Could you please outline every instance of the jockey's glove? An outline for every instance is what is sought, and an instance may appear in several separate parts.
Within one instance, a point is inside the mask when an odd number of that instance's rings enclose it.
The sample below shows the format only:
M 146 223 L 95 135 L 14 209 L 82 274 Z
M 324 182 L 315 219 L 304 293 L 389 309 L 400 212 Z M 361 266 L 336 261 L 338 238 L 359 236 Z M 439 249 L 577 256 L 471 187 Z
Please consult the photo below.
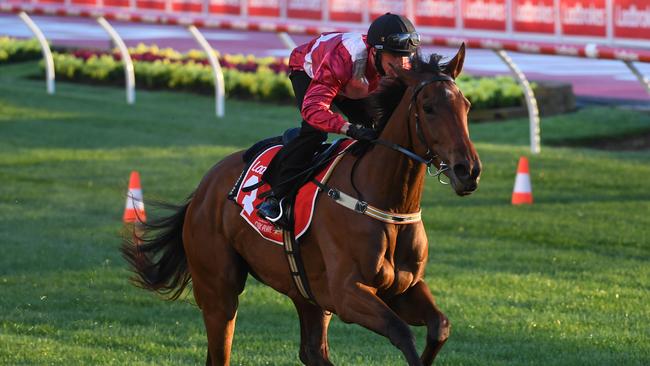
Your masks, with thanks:
M 376 140 L 379 134 L 375 129 L 358 126 L 353 124 L 350 124 L 348 129 L 346 135 L 356 140 L 363 141 L 369 141 Z

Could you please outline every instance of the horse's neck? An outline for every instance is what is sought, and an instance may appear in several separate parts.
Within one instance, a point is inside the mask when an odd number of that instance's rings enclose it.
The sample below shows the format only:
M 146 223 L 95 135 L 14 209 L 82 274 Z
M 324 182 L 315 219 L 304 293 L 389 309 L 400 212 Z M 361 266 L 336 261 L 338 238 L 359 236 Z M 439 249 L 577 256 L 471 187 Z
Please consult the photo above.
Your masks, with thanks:
M 419 210 L 426 168 L 423 164 L 416 162 L 399 152 L 383 146 L 375 146 L 363 159 L 363 169 L 359 169 L 359 174 L 363 170 L 363 187 L 362 192 L 369 192 L 367 199 L 369 203 L 383 209 L 393 210 L 400 213 L 415 212 Z M 410 90 L 407 91 L 382 132 L 380 138 L 400 145 L 413 151 L 412 140 L 410 142 L 409 131 L 412 127 L 409 118 Z M 410 136 L 415 136 L 415 131 L 411 130 Z

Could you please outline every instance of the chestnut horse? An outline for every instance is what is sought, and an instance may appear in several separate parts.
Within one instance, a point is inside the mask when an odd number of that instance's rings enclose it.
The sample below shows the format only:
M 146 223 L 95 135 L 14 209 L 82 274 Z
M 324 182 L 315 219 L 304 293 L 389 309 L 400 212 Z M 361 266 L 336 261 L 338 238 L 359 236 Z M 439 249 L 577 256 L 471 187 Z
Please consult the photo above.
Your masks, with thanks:
M 408 365 L 430 365 L 449 336 L 450 323 L 438 308 L 423 278 L 428 255 L 428 239 L 422 222 L 401 225 L 385 223 L 341 206 L 324 195 L 318 200 L 311 227 L 300 242 L 305 271 L 316 303 L 309 302 L 300 295 L 292 280 L 283 248 L 264 239 L 240 217 L 241 208 L 226 198 L 244 167 L 241 152 L 230 155 L 214 166 L 205 176 L 186 204 L 178 207 L 176 213 L 148 227 L 149 239 L 138 245 L 127 241 L 121 248 L 137 276 L 135 280 L 145 288 L 177 298 L 191 280 L 194 297 L 202 312 L 208 339 L 207 365 L 229 365 L 239 296 L 243 291 L 248 274 L 290 298 L 297 309 L 301 326 L 300 360 L 306 365 L 330 365 L 327 332 L 332 312 L 346 323 L 355 323 L 384 336 L 403 353 Z M 432 164 L 444 171 L 457 195 L 465 196 L 477 188 L 481 167 L 479 157 L 469 137 L 467 119 L 470 104 L 453 81 L 461 71 L 465 53 L 464 44 L 454 58 L 445 64 L 439 65 L 439 56 L 433 56 L 427 61 L 416 55 L 411 70 L 396 70 L 398 77 L 384 79 L 375 97 L 380 138 L 385 144 L 371 146 L 360 159 L 349 154 L 343 157 L 327 184 L 352 195 L 358 186 L 366 202 L 391 213 L 413 213 L 419 211 L 426 173 Z M 420 357 L 409 325 L 427 326 L 426 346 Z

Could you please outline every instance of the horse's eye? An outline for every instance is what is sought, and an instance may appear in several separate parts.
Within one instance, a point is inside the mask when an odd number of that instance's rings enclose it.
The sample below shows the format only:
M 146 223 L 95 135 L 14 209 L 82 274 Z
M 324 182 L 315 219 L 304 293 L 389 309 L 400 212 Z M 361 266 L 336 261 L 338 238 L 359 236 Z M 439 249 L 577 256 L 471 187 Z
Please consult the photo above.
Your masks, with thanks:
M 423 111 L 428 114 L 433 114 L 433 110 L 434 111 L 432 106 L 427 104 L 426 103 L 423 107 Z

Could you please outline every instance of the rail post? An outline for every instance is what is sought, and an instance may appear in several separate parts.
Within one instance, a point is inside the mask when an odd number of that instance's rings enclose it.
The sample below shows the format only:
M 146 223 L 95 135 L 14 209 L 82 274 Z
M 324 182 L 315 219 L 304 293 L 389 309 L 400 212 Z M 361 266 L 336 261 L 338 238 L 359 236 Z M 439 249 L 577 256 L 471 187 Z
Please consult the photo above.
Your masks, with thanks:
M 124 64 L 126 87 L 126 98 L 128 104 L 135 104 L 135 83 L 134 68 L 132 60 L 129 54 L 128 49 L 120 36 L 104 17 L 98 17 L 97 21 L 109 35 L 114 43 L 120 51 L 122 60 Z
M 292 50 L 296 48 L 297 46 L 296 44 L 291 37 L 287 32 L 280 32 L 279 31 L 278 36 L 284 45 L 287 49 Z
M 505 50 L 499 49 L 492 49 L 502 61 L 506 64 L 517 81 L 523 89 L 528 111 L 530 126 L 530 140 L 531 152 L 534 154 L 540 154 L 540 121 L 538 105 L 531 86 L 524 73 L 523 73 L 509 56 Z
M 638 80 L 643 86 L 649 95 L 650 95 L 650 79 L 644 76 L 632 61 L 627 60 L 622 62 L 626 63 L 625 64 L 630 70 L 637 78 Z
M 214 78 L 216 113 L 217 118 L 223 118 L 225 113 L 225 104 L 224 100 L 225 96 L 225 89 L 223 72 L 219 62 L 211 46 L 199 30 L 193 24 L 188 27 L 189 31 L 202 48 L 205 53 L 212 68 L 214 77 Z
M 53 57 L 48 43 L 44 35 L 37 25 L 33 21 L 23 10 L 18 15 L 28 27 L 37 39 L 41 47 L 46 69 L 46 89 L 48 94 L 55 94 L 55 73 Z

